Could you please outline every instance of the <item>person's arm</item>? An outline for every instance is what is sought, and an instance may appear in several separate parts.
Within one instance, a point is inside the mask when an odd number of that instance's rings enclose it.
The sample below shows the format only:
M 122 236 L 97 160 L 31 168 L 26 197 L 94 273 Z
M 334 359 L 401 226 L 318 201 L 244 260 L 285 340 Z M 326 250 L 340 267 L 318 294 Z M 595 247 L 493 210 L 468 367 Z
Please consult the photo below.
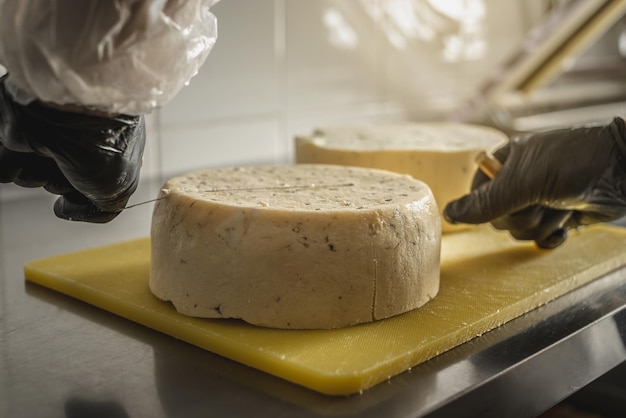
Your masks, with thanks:
M 0 64 L 7 68 L 12 82 L 23 94 L 16 98 L 22 103 L 33 100 L 62 105 L 74 105 L 107 113 L 134 115 L 145 114 L 168 103 L 200 69 L 217 39 L 217 21 L 209 10 L 218 0 L 58 0 L 50 1 L 30 0 L 0 0 Z
M 108 222 L 121 212 L 137 186 L 145 141 L 144 114 L 169 102 L 198 71 L 216 40 L 216 19 L 208 10 L 218 0 L 57 0 L 50 2 L 35 0 L 0 0 L 0 62 L 9 72 L 0 79 L 0 182 L 11 182 L 24 187 L 41 187 L 60 196 L 55 203 L 54 212 L 60 218 L 91 222 Z
M 613 221 L 626 215 L 626 130 L 623 118 L 615 118 L 610 124 L 603 126 L 591 126 L 557 130 L 514 137 L 493 155 L 504 164 L 498 175 L 492 180 L 482 173 L 477 171 L 471 193 L 445 205 L 444 216 L 449 222 L 477 224 L 489 222 L 497 229 L 507 230 L 517 239 L 535 241 L 541 248 L 555 248 L 565 241 L 568 230 L 595 223 Z

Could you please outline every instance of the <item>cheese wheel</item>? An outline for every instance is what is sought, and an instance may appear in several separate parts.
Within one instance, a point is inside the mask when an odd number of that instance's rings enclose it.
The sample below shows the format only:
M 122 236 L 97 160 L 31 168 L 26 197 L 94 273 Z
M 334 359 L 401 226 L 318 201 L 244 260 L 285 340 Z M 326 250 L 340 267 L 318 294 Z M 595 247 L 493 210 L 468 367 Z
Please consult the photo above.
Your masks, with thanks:
M 408 176 L 386 171 L 327 165 L 286 165 L 213 169 L 194 172 L 170 179 L 164 186 L 154 209 L 152 223 L 150 289 L 160 299 L 172 302 L 178 311 L 186 315 L 209 318 L 239 318 L 249 323 L 268 327 L 292 329 L 328 329 L 368 322 L 403 313 L 423 305 L 437 294 L 439 287 L 439 262 L 441 242 L 441 226 L 436 204 L 428 186 Z
M 359 125 L 350 125 L 330 127 L 318 129 L 311 137 L 295 137 L 296 163 L 313 163 L 336 164 L 384 169 L 410 175 L 428 184 L 441 211 L 447 203 L 469 192 L 476 168 L 475 157 L 482 151 L 490 150 L 504 143 L 508 139 L 504 133 L 495 129 L 475 125 L 448 123 L 401 123 L 403 124 Z M 443 220 L 442 227 L 444 233 L 469 228 L 469 225 L 453 225 Z

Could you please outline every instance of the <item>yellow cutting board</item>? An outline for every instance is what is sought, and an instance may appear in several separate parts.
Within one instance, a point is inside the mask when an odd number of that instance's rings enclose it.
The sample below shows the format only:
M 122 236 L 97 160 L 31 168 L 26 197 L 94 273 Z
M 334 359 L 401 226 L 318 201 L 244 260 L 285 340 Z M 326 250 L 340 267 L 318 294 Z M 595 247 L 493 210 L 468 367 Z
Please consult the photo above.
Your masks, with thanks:
M 422 308 L 382 321 L 335 330 L 277 330 L 258 327 L 234 320 L 192 318 L 178 314 L 170 304 L 157 300 L 148 289 L 150 246 L 148 238 L 32 261 L 25 265 L 26 279 L 68 295 L 197 346 L 319 392 L 334 395 L 346 395 L 360 392 L 529 311 L 567 292 L 626 264 L 626 229 L 609 226 L 595 226 L 572 234 L 565 244 L 555 250 L 540 250 L 530 243 L 513 241 L 507 234 L 485 227 L 444 236 L 442 244 L 441 288 L 437 297 Z

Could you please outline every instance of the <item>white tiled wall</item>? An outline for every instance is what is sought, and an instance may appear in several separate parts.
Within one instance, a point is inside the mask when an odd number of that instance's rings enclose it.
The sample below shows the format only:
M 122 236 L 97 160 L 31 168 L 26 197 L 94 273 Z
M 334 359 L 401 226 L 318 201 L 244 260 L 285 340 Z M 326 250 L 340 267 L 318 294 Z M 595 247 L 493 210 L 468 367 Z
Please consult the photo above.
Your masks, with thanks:
M 352 121 L 421 120 L 442 118 L 488 75 L 492 69 L 512 51 L 547 0 L 222 0 L 211 9 L 218 19 L 219 35 L 217 43 L 199 73 L 173 101 L 148 117 L 148 139 L 141 182 L 155 179 L 159 182 L 175 174 L 198 168 L 257 163 L 290 163 L 293 159 L 293 135 L 308 133 L 317 126 Z M 1 198 L 15 194 L 15 187 L 2 185 Z

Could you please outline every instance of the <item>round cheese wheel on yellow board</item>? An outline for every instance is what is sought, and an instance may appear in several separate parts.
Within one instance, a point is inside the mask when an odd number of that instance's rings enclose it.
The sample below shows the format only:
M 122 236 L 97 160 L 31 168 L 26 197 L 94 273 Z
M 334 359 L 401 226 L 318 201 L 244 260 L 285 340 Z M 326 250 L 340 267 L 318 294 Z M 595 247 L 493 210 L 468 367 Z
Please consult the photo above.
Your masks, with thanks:
M 335 164 L 383 169 L 410 175 L 426 183 L 431 189 L 441 212 L 447 203 L 469 192 L 473 176 L 477 167 L 475 160 L 479 152 L 491 150 L 507 142 L 507 136 L 502 132 L 492 128 L 476 125 L 452 123 L 401 123 L 397 124 L 367 124 L 334 126 L 317 129 L 311 136 L 295 137 L 296 163 L 312 163 Z M 444 233 L 467 229 L 469 225 L 453 225 L 443 220 L 442 227 Z
M 160 299 L 171 302 L 181 314 L 207 318 L 238 318 L 255 325 L 289 329 L 330 329 L 378 320 L 419 308 L 438 293 L 441 238 L 441 225 L 436 204 L 428 186 L 408 176 L 381 170 L 315 164 L 310 165 L 258 166 L 202 170 L 171 179 L 164 185 L 155 207 L 152 219 L 150 289 Z

